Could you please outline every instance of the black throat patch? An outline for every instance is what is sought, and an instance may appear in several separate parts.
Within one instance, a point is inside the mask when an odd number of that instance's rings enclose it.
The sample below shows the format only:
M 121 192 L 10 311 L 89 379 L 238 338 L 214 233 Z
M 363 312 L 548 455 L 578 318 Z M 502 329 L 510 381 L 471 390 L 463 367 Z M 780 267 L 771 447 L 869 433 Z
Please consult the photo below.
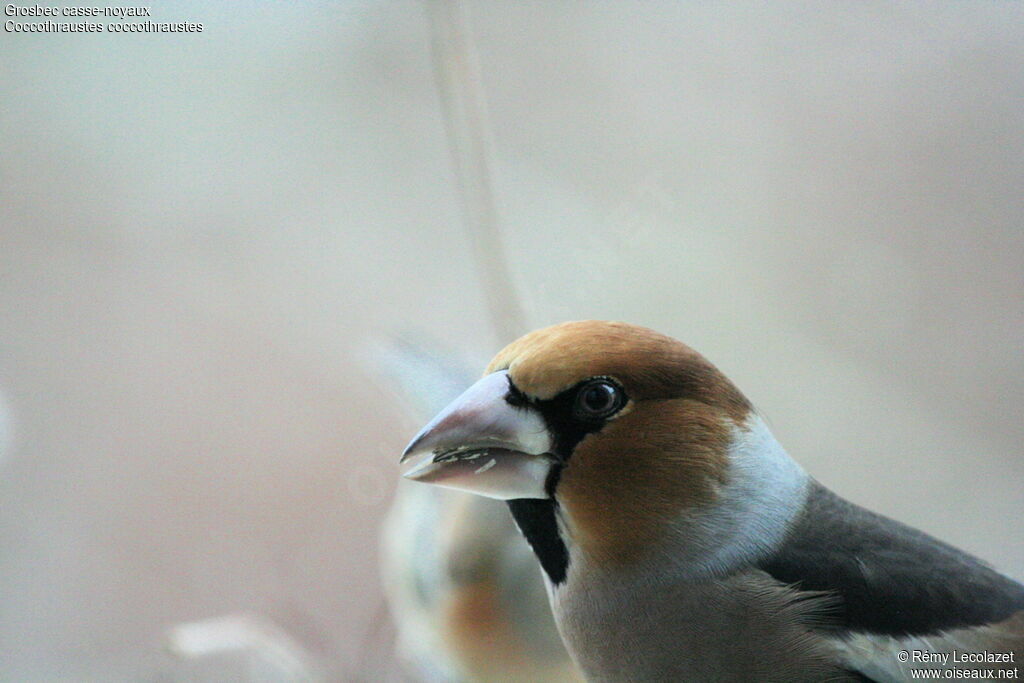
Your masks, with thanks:
M 509 508 L 520 530 L 530 545 L 551 582 L 557 586 L 565 581 L 569 562 L 568 549 L 558 529 L 557 518 L 558 503 L 555 494 L 562 471 L 568 464 L 573 450 L 586 435 L 597 431 L 604 425 L 604 421 L 582 421 L 573 417 L 573 405 L 578 390 L 582 384 L 575 386 L 548 400 L 540 401 L 528 399 L 510 380 L 507 400 L 512 406 L 535 410 L 541 414 L 554 441 L 553 450 L 560 460 L 559 464 L 553 467 L 545 485 L 549 499 L 519 499 L 507 501 Z
M 518 499 L 508 501 L 508 506 L 518 526 L 533 550 L 550 581 L 555 585 L 565 582 L 569 561 L 568 550 L 558 531 L 556 516 L 557 503 L 552 499 Z

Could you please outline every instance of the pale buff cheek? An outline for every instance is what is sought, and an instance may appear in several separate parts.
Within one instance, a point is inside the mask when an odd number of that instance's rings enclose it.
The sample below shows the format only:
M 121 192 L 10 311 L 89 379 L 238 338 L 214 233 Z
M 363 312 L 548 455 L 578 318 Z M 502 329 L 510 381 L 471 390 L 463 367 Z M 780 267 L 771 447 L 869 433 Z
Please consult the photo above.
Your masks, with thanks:
M 557 496 L 570 521 L 574 540 L 583 551 L 605 562 L 629 562 L 657 542 L 666 533 L 666 527 L 687 510 L 708 503 L 724 476 L 729 435 L 728 419 L 718 411 L 702 404 L 679 400 L 644 402 L 633 411 L 612 423 L 601 433 L 589 436 L 577 447 L 561 477 Z
M 586 554 L 605 563 L 626 562 L 655 541 L 661 530 L 660 516 L 654 512 L 658 505 L 624 501 L 619 495 L 634 495 L 643 486 L 636 486 L 635 477 L 617 478 L 614 486 L 605 482 L 601 467 L 585 467 L 572 465 L 563 475 L 558 497 L 569 518 L 572 541 Z

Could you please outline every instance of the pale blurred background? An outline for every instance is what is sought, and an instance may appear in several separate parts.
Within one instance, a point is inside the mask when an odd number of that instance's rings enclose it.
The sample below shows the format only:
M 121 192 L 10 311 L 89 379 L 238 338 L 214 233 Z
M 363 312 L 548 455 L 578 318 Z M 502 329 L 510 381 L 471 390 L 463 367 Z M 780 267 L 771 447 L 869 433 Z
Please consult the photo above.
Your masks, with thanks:
M 168 628 L 239 613 L 281 631 L 335 680 L 393 676 L 378 579 L 378 531 L 397 479 L 396 456 L 417 426 L 360 358 L 370 340 L 397 333 L 423 338 L 481 366 L 503 343 L 489 319 L 459 202 L 431 55 L 430 23 L 417 2 L 179 3 L 152 3 L 155 20 L 202 20 L 207 30 L 195 35 L 0 35 L 0 676 L 5 680 L 173 680 L 192 674 L 165 653 Z M 591 317 L 644 323 L 686 341 L 716 361 L 769 417 L 780 440 L 816 477 L 846 496 L 978 554 L 1012 577 L 1024 577 L 1024 4 L 1014 2 L 806 4 L 551 3 L 468 3 L 493 136 L 494 179 L 508 266 L 529 327 Z

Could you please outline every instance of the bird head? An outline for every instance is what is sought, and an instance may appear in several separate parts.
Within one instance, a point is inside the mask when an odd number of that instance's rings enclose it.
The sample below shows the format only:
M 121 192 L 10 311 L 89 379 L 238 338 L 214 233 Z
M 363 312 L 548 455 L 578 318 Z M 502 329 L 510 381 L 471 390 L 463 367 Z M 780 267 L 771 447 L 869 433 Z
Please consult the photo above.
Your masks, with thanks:
M 746 424 L 753 411 L 749 402 L 731 382 L 705 358 L 677 340 L 642 327 L 617 322 L 581 321 L 562 324 L 528 333 L 499 352 L 480 379 L 421 430 L 404 452 L 405 477 L 506 500 L 533 499 L 554 501 L 574 542 L 591 554 L 609 561 L 627 560 L 679 522 L 721 502 L 735 469 L 734 457 L 749 436 Z M 728 510 L 715 525 L 729 527 Z

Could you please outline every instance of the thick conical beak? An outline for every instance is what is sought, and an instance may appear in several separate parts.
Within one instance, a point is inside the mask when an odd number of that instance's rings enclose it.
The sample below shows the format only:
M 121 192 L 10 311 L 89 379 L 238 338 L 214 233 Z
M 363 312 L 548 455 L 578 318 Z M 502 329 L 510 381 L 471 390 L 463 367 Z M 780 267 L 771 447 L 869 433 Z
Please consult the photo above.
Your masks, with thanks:
M 510 387 L 506 370 L 486 375 L 456 399 L 420 431 L 404 451 L 400 462 L 409 464 L 402 476 L 410 479 L 467 491 L 496 499 L 547 498 L 545 484 L 555 459 L 550 453 L 552 442 L 546 425 L 540 414 L 532 408 L 513 406 L 505 400 Z

